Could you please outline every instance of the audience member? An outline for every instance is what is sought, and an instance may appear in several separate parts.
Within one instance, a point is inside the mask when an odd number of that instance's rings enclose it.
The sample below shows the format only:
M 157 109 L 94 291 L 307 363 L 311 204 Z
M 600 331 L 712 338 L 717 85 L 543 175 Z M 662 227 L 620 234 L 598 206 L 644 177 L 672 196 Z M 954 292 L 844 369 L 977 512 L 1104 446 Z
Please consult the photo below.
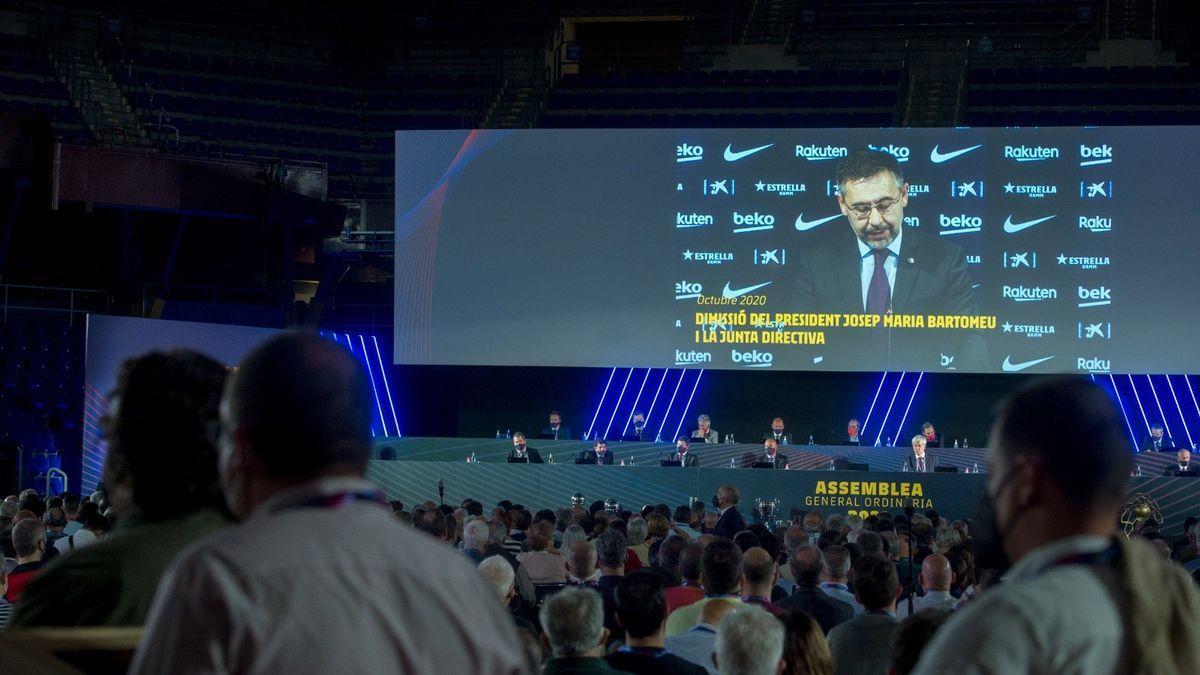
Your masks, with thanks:
M 655 565 L 649 568 L 658 574 L 663 579 L 664 587 L 668 589 L 682 585 L 682 580 L 679 570 L 679 562 L 688 546 L 690 540 L 677 536 L 664 539 L 658 549 L 655 561 Z
M 26 586 L 42 573 L 45 564 L 43 559 L 46 547 L 45 530 L 38 518 L 32 517 L 23 519 L 14 525 L 11 532 L 17 565 L 10 570 L 7 577 L 6 600 L 10 603 L 16 604 L 21 598 Z
M 716 521 L 712 527 L 711 533 L 718 537 L 724 537 L 732 540 L 738 533 L 746 529 L 746 522 L 736 507 L 740 500 L 740 493 L 734 485 L 724 484 L 719 487 L 714 498 L 714 505 L 718 510 Z
M 489 535 L 489 527 L 486 521 L 478 518 L 465 523 L 463 530 L 463 553 L 477 565 L 490 556 L 486 552 Z M 515 568 L 514 570 L 514 581 L 515 579 Z
M 463 556 L 397 523 L 383 495 L 363 477 L 371 442 L 371 393 L 362 365 L 340 346 L 314 335 L 286 333 L 251 351 L 231 378 L 221 405 L 221 480 L 227 504 L 243 524 L 212 534 L 176 558 L 157 591 L 130 673 L 191 672 L 464 672 L 521 673 L 529 666 L 512 624 L 498 604 L 479 600 L 493 592 Z
M 717 633 L 714 660 L 720 675 L 777 675 L 783 670 L 784 630 L 782 623 L 761 608 L 744 605 L 723 619 Z
M 634 517 L 628 521 L 626 531 L 629 551 L 636 557 L 636 565 L 630 570 L 628 565 L 626 572 L 630 572 L 650 564 L 649 546 L 647 542 L 648 532 L 648 523 L 643 517 Z
M 771 594 L 778 576 L 775 561 L 767 551 L 760 547 L 753 547 L 744 552 L 741 567 L 742 572 L 741 587 L 742 599 L 745 603 L 759 606 L 772 615 L 781 619 L 786 612 L 771 601 Z
M 516 556 L 518 560 L 526 569 L 533 584 L 561 584 L 566 583 L 566 567 L 562 557 L 559 553 L 548 550 L 552 546 L 553 528 L 552 524 L 544 520 L 535 523 L 530 527 L 527 539 L 527 543 L 530 550 Z
M 481 575 L 494 589 L 502 607 L 508 611 L 517 594 L 515 583 L 515 575 L 512 568 L 505 559 L 500 556 L 491 556 L 478 563 L 477 570 Z M 532 632 L 536 635 L 537 629 L 530 621 L 516 614 L 512 614 L 512 618 L 518 628 L 522 628 Z
M 922 564 L 918 580 L 919 586 L 925 590 L 924 595 L 913 598 L 913 614 L 929 609 L 952 611 L 957 601 L 950 592 L 953 579 L 951 564 L 948 558 L 940 554 L 934 554 L 926 557 Z M 909 617 L 908 602 L 899 603 L 897 617 Z
M 614 670 L 602 657 L 609 639 L 609 631 L 604 626 L 604 614 L 603 599 L 591 589 L 568 588 L 547 598 L 540 612 L 540 621 L 545 633 L 545 640 L 551 652 L 551 658 L 544 664 L 543 675 L 576 675 L 582 673 L 620 673 L 625 671 Z
M 537 603 L 536 590 L 527 572 L 515 556 L 502 546 L 509 532 L 506 520 L 493 520 L 488 523 L 489 530 L 488 544 L 484 552 L 486 557 L 498 555 L 507 560 L 514 569 L 518 594 L 521 600 L 519 605 L 523 612 L 528 612 L 530 617 L 537 616 L 532 612 Z
M 739 592 L 741 579 L 740 573 L 742 558 L 740 550 L 729 539 L 717 538 L 704 548 L 702 562 L 702 583 L 706 593 L 705 597 L 696 602 L 676 610 L 669 615 L 667 626 L 667 636 L 677 635 L 688 631 L 695 623 L 705 604 L 717 598 L 726 598 L 739 607 L 745 604 L 741 601 Z
M 713 658 L 719 626 L 725 616 L 735 611 L 739 606 L 726 599 L 715 599 L 705 604 L 695 624 L 686 632 L 678 635 L 666 637 L 664 643 L 667 650 L 694 664 L 701 665 L 710 673 L 715 675 L 717 671 Z
M 896 625 L 895 606 L 901 590 L 895 567 L 891 561 L 878 556 L 864 556 L 854 567 L 855 597 L 865 610 L 849 621 L 834 627 L 828 635 L 835 675 L 877 675 L 885 670 L 890 661 L 891 637 Z
M 12 606 L 5 597 L 7 594 L 8 570 L 6 565 L 0 565 L 0 632 L 4 631 L 7 627 L 11 616 Z
M 617 619 L 625 634 L 624 644 L 605 658 L 612 667 L 640 675 L 704 675 L 705 669 L 667 651 L 664 644 L 666 609 L 663 584 L 660 576 L 647 570 L 640 570 L 624 577 L 619 584 L 616 592 Z
M 668 615 L 678 609 L 692 604 L 702 599 L 705 594 L 702 584 L 702 564 L 704 553 L 704 546 L 698 542 L 689 542 L 680 555 L 677 568 L 681 581 L 679 586 L 668 588 L 665 593 Z
M 71 535 L 60 538 L 54 543 L 53 547 L 58 554 L 64 554 L 71 553 L 101 542 L 105 538 L 110 526 L 109 518 L 92 512 L 86 519 L 82 528 Z M 147 600 L 152 598 L 152 593 Z
M 67 524 L 64 528 L 63 533 L 67 536 L 73 534 L 82 527 L 82 523 L 78 519 L 82 502 L 81 496 L 76 493 L 65 493 L 63 496 L 63 507 L 65 516 L 67 520 Z
M 1107 392 L 1086 379 L 1058 378 L 1036 381 L 1018 390 L 1002 403 L 991 432 L 988 462 L 990 471 L 982 516 L 972 521 L 978 567 L 1008 567 L 1002 591 L 986 593 L 966 606 L 936 635 L 916 667 L 918 673 L 1048 672 L 1127 673 L 1179 673 L 1200 671 L 1200 592 L 1185 573 L 1140 539 L 1112 535 L 1126 496 L 1131 457 L 1125 444 L 1123 423 Z M 1074 431 L 1067 439 L 1057 432 L 1065 427 Z
M 832 545 L 822 550 L 823 564 L 820 587 L 827 595 L 851 605 L 856 615 L 862 612 L 863 608 L 849 589 L 849 575 L 851 567 L 851 560 L 849 552 L 845 547 L 838 545 Z
M 574 586 L 583 586 L 593 588 L 597 588 L 596 567 L 596 550 L 592 543 L 584 540 L 573 543 L 566 559 L 567 583 Z
M 61 507 L 52 507 L 47 510 L 43 519 L 43 523 L 46 529 L 47 542 L 48 546 L 52 546 L 56 541 L 64 536 L 63 531 L 67 524 L 65 512 Z
M 949 611 L 936 609 L 926 609 L 904 619 L 897 627 L 894 633 L 891 654 L 891 662 L 887 669 L 887 675 L 908 675 L 914 671 L 921 653 L 932 639 L 935 633 L 946 621 L 950 616 Z
M 796 582 L 796 590 L 791 596 L 779 603 L 780 608 L 793 613 L 799 611 L 812 615 L 826 635 L 835 626 L 850 620 L 855 614 L 853 606 L 848 603 L 831 596 L 820 589 L 819 584 L 824 563 L 822 553 L 816 546 L 803 545 L 791 556 L 790 567 Z
M 508 512 L 507 517 L 509 525 L 509 531 L 503 544 L 505 549 L 514 556 L 526 550 L 527 531 L 531 525 L 531 515 L 527 510 L 514 508 Z
M 604 625 L 608 633 L 619 635 L 620 628 L 616 620 L 615 592 L 618 585 L 625 572 L 625 561 L 627 554 L 627 541 L 625 535 L 615 529 L 608 529 L 596 539 L 596 553 L 600 573 L 596 587 L 603 599 L 604 617 Z
M 785 637 L 783 659 L 786 665 L 781 675 L 832 675 L 832 656 L 823 630 L 813 617 L 802 611 L 790 611 L 784 619 Z

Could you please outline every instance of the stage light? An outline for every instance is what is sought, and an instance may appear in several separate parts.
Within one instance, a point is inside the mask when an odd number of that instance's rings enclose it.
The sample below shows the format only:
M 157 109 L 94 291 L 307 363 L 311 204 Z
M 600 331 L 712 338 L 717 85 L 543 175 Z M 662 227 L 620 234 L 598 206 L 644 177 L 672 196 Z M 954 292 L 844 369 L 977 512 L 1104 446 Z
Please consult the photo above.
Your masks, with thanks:
M 883 434 L 886 429 L 886 425 L 897 396 L 907 373 L 902 371 L 900 378 L 897 383 L 883 421 L 881 425 L 881 430 L 877 437 L 875 445 L 878 445 L 883 437 Z M 894 440 L 891 445 L 894 447 Z
M 680 375 L 670 401 L 662 423 L 658 431 L 658 436 L 661 436 L 661 433 L 670 415 L 670 411 L 672 410 L 674 401 L 675 400 L 684 377 L 686 370 L 681 369 Z
M 1180 416 L 1181 421 L 1184 427 L 1186 436 L 1188 437 L 1188 443 L 1189 447 L 1195 446 L 1192 438 L 1182 408 L 1179 403 L 1178 399 L 1169 375 L 1163 374 L 1166 380 L 1173 399 L 1177 407 L 1177 411 Z
M 867 424 L 869 421 L 876 403 L 885 381 L 889 373 L 885 371 L 882 376 L 870 406 L 868 412 L 859 429 L 859 437 L 862 438 L 865 434 Z
M 650 373 L 652 369 L 647 369 L 637 395 L 633 404 L 631 407 L 629 415 L 620 435 L 624 437 L 629 427 L 633 416 L 636 410 Z
M 344 333 L 346 341 L 346 345 L 351 354 L 352 355 L 357 358 L 357 355 L 354 349 L 353 343 L 348 333 Z M 372 437 L 377 437 L 376 430 L 375 431 L 373 424 L 371 426 L 371 431 Z M 335 335 L 335 343 L 336 341 L 336 332 Z
M 1173 437 L 1174 435 L 1171 430 L 1168 423 L 1152 380 L 1150 375 L 1146 373 L 1146 378 L 1149 384 L 1158 409 L 1160 414 L 1160 419 L 1166 431 L 1167 437 Z
M 686 418 L 699 383 L 705 369 L 701 369 L 698 373 L 690 395 L 681 415 L 680 420 L 675 433 L 672 439 L 672 442 L 678 438 L 680 430 Z M 683 378 L 681 374 L 681 382 Z
M 384 437 L 389 435 L 375 379 L 368 355 L 365 340 L 362 334 L 357 334 L 362 352 L 362 360 L 367 369 L 373 392 L 380 421 Z
M 1144 411 L 1140 397 L 1136 389 L 1136 385 L 1131 375 L 1127 375 L 1127 376 L 1140 411 L 1148 433 L 1150 429 L 1150 425 Z
M 607 440 L 612 425 L 615 420 L 616 416 L 634 369 L 630 368 L 623 386 L 616 402 L 613 408 L 613 411 L 605 431 L 603 438 Z
M 592 433 L 597 419 L 611 385 L 613 377 L 616 371 L 614 367 L 611 371 L 600 401 L 598 404 L 594 414 L 593 419 L 589 427 L 588 431 L 585 435 L 585 439 L 592 437 Z
M 1138 440 L 1130 422 L 1121 396 L 1117 387 L 1115 379 L 1112 374 L 1108 374 L 1113 388 L 1113 392 L 1132 439 L 1135 450 L 1135 452 L 1138 446 Z M 1096 377 L 1093 373 L 1091 376 L 1094 382 Z
M 895 439 L 898 438 L 902 431 L 917 391 L 923 378 L 923 372 L 921 372 L 915 385 L 914 385 L 910 399 L 906 407 L 895 436 L 893 436 L 893 448 L 895 445 Z
M 646 416 L 646 425 L 649 429 L 650 420 L 667 375 L 670 369 L 664 369 L 664 370 L 651 405 L 647 411 Z
M 402 435 L 399 430 L 398 418 L 396 412 L 392 395 L 386 371 L 376 336 L 372 336 L 373 343 L 380 369 L 382 379 L 384 384 L 395 429 L 398 437 Z

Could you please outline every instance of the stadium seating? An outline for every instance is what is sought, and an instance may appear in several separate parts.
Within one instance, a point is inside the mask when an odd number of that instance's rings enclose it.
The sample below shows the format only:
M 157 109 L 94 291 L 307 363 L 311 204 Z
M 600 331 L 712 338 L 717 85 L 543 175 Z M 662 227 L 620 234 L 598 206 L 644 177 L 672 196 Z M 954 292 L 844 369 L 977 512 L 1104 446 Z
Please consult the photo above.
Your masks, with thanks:
M 67 90 L 59 80 L 49 59 L 44 56 L 36 39 L 23 36 L 0 34 L 0 93 L 0 109 L 17 112 L 37 112 L 45 115 L 54 128 L 56 136 L 65 140 L 76 142 L 86 139 L 87 135 L 77 109 L 73 106 Z

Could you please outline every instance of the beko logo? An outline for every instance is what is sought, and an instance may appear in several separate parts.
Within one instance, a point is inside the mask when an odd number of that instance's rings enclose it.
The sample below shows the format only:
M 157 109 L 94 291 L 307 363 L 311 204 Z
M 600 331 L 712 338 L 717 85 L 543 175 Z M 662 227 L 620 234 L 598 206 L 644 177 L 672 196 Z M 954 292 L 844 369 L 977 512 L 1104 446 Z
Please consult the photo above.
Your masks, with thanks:
M 795 145 L 795 156 L 804 158 L 808 161 L 823 161 L 841 158 L 848 156 L 848 148 L 841 146 Z
M 700 297 L 703 289 L 701 284 L 697 282 L 680 281 L 675 284 L 675 288 L 676 300 L 680 300 Z
M 1077 306 L 1081 308 L 1100 306 L 1111 305 L 1111 289 L 1104 286 L 1093 288 L 1079 286 L 1077 290 L 1079 302 Z
M 694 213 L 686 214 L 681 212 L 677 212 L 675 224 L 678 229 L 711 225 L 715 222 L 712 215 Z
M 1010 194 L 1020 196 L 1024 196 L 1033 199 L 1043 198 L 1048 195 L 1057 195 L 1057 185 L 1042 184 L 1020 185 L 1008 183 L 1003 186 L 1005 194 Z
M 746 214 L 741 214 L 735 211 L 732 218 L 735 226 L 734 233 L 743 233 L 773 229 L 775 221 L 775 216 L 768 214 L 761 214 L 757 212 Z
M 675 350 L 675 366 L 683 366 L 707 363 L 711 363 L 712 359 L 711 353 L 698 351 L 687 351 Z
M 1082 270 L 1093 270 L 1102 267 L 1106 267 L 1110 265 L 1110 258 L 1107 256 L 1084 256 L 1080 257 L 1061 254 L 1057 255 L 1057 264 L 1077 267 Z
M 1098 146 L 1093 146 L 1079 145 L 1079 151 L 1080 159 L 1079 166 L 1082 167 L 1104 164 L 1111 164 L 1113 161 L 1113 148 L 1106 144 Z
M 1112 231 L 1113 219 L 1110 217 L 1102 217 L 1098 216 L 1090 217 L 1080 216 L 1078 219 L 1078 225 L 1079 229 L 1087 230 L 1093 233 L 1101 233 Z
M 905 146 L 898 146 L 890 144 L 886 145 L 876 145 L 868 144 L 868 149 L 874 151 L 883 152 L 892 155 L 897 161 L 901 163 L 909 161 L 911 152 L 909 147 Z
M 729 262 L 733 262 L 734 258 L 734 253 L 728 252 L 694 251 L 686 250 L 682 253 L 684 261 L 690 261 L 702 264 L 714 265 L 718 265 Z
M 1059 149 L 1055 147 L 1039 146 L 1009 146 L 1005 145 L 1003 153 L 1003 157 L 1020 162 L 1045 161 L 1051 159 L 1056 159 L 1060 157 L 1060 153 Z
M 1058 295 L 1056 289 L 1052 288 L 1037 287 L 1011 286 L 1006 285 L 1002 287 L 1002 297 L 1017 302 L 1033 302 L 1057 299 Z
M 1111 360 L 1098 358 L 1089 358 L 1079 357 L 1077 360 L 1077 370 L 1087 372 L 1109 372 L 1111 369 Z
M 1007 322 L 1002 325 L 1003 332 L 1021 335 L 1031 339 L 1038 339 L 1050 335 L 1055 335 L 1055 325 L 1018 324 L 1014 324 Z
M 773 363 L 773 354 L 769 352 L 761 352 L 757 350 L 753 350 L 746 352 L 735 350 L 731 350 L 731 356 L 733 363 L 743 365 L 744 367 L 761 368 L 771 367 Z
M 677 163 L 681 163 L 699 161 L 703 159 L 704 150 L 702 146 L 694 145 L 684 143 L 676 146 L 676 159 Z
M 953 216 L 948 216 L 944 214 L 939 214 L 940 235 L 955 235 L 976 232 L 980 232 L 982 227 L 982 219 L 977 216 L 969 216 L 964 214 Z

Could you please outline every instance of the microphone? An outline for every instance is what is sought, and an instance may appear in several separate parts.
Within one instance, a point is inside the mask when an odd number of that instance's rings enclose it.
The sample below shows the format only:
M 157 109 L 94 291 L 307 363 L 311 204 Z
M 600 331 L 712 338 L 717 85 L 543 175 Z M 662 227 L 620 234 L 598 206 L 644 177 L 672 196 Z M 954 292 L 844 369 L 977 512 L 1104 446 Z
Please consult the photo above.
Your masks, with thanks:
M 439 501 L 444 506 L 444 490 L 445 488 L 443 479 L 439 479 L 438 483 L 438 487 Z

